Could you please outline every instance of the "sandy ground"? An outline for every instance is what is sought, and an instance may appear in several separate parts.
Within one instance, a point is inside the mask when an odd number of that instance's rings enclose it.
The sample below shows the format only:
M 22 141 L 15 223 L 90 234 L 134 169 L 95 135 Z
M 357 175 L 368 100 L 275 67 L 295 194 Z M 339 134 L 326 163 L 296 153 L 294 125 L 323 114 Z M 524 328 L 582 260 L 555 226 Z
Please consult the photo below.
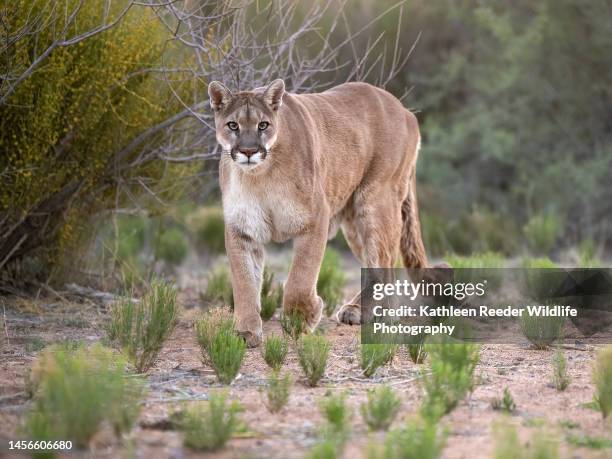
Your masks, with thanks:
M 326 318 L 321 324 L 333 346 L 325 377 L 319 387 L 312 388 L 305 386 L 295 351 L 291 348 L 285 370 L 291 372 L 295 381 L 288 406 L 277 414 L 269 414 L 263 402 L 262 388 L 266 383 L 268 370 L 258 349 L 249 349 L 239 377 L 228 389 L 231 398 L 239 400 L 245 408 L 242 418 L 249 429 L 230 441 L 225 449 L 216 454 L 201 454 L 183 448 L 180 434 L 167 428 L 169 415 L 186 399 L 205 399 L 210 392 L 224 389 L 217 383 L 213 370 L 203 365 L 192 325 L 201 312 L 195 292 L 189 282 L 183 282 L 181 320 L 148 376 L 150 389 L 138 423 L 128 443 L 130 447 L 121 446 L 110 436 L 103 433 L 94 440 L 94 453 L 74 453 L 67 457 L 112 457 L 181 458 L 200 457 L 223 458 L 301 458 L 318 440 L 317 428 L 322 424 L 317 402 L 329 392 L 348 391 L 347 400 L 352 409 L 352 436 L 344 454 L 345 458 L 357 459 L 363 456 L 368 441 L 382 441 L 384 434 L 369 434 L 361 419 L 359 408 L 366 398 L 366 391 L 384 382 L 393 386 L 403 400 L 402 412 L 393 425 L 397 426 L 418 411 L 422 391 L 418 378 L 424 367 L 412 363 L 403 348 L 391 364 L 382 368 L 370 379 L 364 378 L 359 368 L 358 355 L 359 328 L 340 325 Z M 598 450 L 572 446 L 567 441 L 568 436 L 586 436 L 612 438 L 612 427 L 603 422 L 599 413 L 583 405 L 593 400 L 592 363 L 596 348 L 589 346 L 570 346 L 565 349 L 571 382 L 566 392 L 558 392 L 552 385 L 552 350 L 543 351 L 531 349 L 526 342 L 518 345 L 482 345 L 481 361 L 476 370 L 478 383 L 473 393 L 440 423 L 449 431 L 443 458 L 491 458 L 494 445 L 493 428 L 497 421 L 505 419 L 517 426 L 522 440 L 526 443 L 532 435 L 543 431 L 561 445 L 562 458 L 597 458 L 612 457 L 612 448 Z M 104 337 L 105 306 L 86 300 L 0 298 L 0 314 L 5 310 L 9 338 L 4 337 L 0 349 L 0 457 L 20 457 L 6 450 L 8 440 L 20 438 L 19 429 L 29 404 L 24 391 L 24 376 L 37 355 L 36 340 L 47 344 L 69 340 L 98 341 Z M 510 416 L 491 408 L 491 399 L 500 396 L 507 386 L 514 398 L 518 409 Z M 265 334 L 281 334 L 278 316 L 263 325 Z

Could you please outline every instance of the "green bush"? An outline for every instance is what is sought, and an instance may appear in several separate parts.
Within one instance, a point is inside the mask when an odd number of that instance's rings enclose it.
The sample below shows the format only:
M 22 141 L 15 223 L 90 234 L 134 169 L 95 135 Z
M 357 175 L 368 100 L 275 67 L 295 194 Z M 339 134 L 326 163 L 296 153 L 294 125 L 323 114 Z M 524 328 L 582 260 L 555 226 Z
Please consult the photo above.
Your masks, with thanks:
M 321 411 L 325 420 L 325 424 L 322 431 L 323 437 L 328 440 L 332 440 L 337 446 L 338 452 L 344 446 L 350 435 L 350 427 L 351 413 L 349 408 L 346 403 L 346 393 L 330 394 L 323 398 L 320 404 Z
M 565 317 L 542 316 L 536 315 L 530 315 L 526 309 L 520 319 L 520 323 L 521 329 L 524 335 L 532 344 L 537 349 L 543 350 L 546 349 L 563 335 L 564 326 L 566 321 Z
M 439 432 L 435 422 L 428 420 L 415 419 L 407 422 L 405 426 L 389 432 L 382 448 L 377 445 L 371 444 L 367 453 L 368 459 L 436 459 L 440 457 L 445 445 L 446 437 L 444 433 Z
M 566 390 L 570 383 L 570 378 L 567 371 L 567 361 L 563 352 L 561 348 L 557 348 L 553 357 L 553 383 L 555 387 L 558 391 L 562 391 Z
M 238 374 L 244 358 L 246 347 L 245 341 L 232 330 L 221 330 L 214 335 L 208 353 L 210 363 L 222 384 L 230 384 Z
M 383 343 L 381 344 L 374 344 L 362 343 L 360 347 L 361 352 L 360 365 L 363 372 L 366 377 L 371 377 L 376 371 L 380 367 L 392 361 L 397 351 L 398 346 L 394 344 Z
M 361 405 L 361 411 L 365 424 L 372 430 L 387 430 L 399 412 L 401 405 L 401 401 L 390 386 L 384 385 L 374 390 L 368 391 L 367 398 L 367 402 Z
M 210 349 L 215 336 L 220 332 L 224 331 L 231 332 L 235 330 L 235 322 L 231 310 L 227 307 L 219 307 L 208 310 L 195 324 L 197 340 L 202 352 L 203 359 L 207 362 Z
M 299 340 L 297 348 L 299 363 L 307 379 L 307 383 L 311 386 L 316 386 L 319 381 L 323 376 L 325 372 L 328 357 L 331 346 L 329 342 L 322 335 L 306 335 Z
M 422 382 L 425 393 L 421 411 L 424 416 L 429 419 L 436 419 L 454 409 L 457 405 L 474 387 L 474 372 L 479 360 L 479 346 L 472 344 L 459 344 L 447 340 L 426 345 L 429 356 L 430 372 L 423 374 Z
M 74 267 L 75 258 L 65 256 L 78 247 L 91 227 L 88 223 L 91 216 L 100 211 L 131 205 L 145 188 L 167 202 L 176 198 L 176 188 L 167 185 L 191 172 L 193 165 L 155 161 L 135 162 L 139 156 L 157 147 L 165 138 L 163 133 L 127 148 L 138 136 L 181 110 L 181 104 L 172 91 L 185 95 L 189 85 L 179 84 L 172 89 L 155 73 L 148 70 L 164 65 L 180 66 L 176 59 L 183 57 L 167 44 L 171 35 L 152 8 L 134 5 L 116 25 L 103 33 L 94 34 L 77 44 L 55 47 L 30 76 L 19 83 L 14 92 L 0 107 L 0 170 L 4 171 L 0 185 L 0 208 L 4 214 L 0 226 L 0 259 L 4 260 L 14 244 L 22 238 L 19 251 L 14 251 L 7 261 L 17 261 L 25 256 L 35 255 L 42 263 L 46 273 L 65 259 L 67 268 Z M 37 0 L 32 2 L 15 1 L 2 10 L 7 36 L 18 37 L 6 50 L 3 60 L 13 73 L 25 70 L 37 55 L 56 40 L 70 12 L 77 11 L 74 23 L 68 27 L 68 38 L 117 20 L 125 4 L 100 0 L 87 1 L 67 0 L 59 10 L 47 2 Z M 159 205 L 143 198 L 141 206 Z M 32 33 L 22 34 L 18 31 L 31 29 Z M 44 21 L 32 22 L 37 18 L 49 18 Z
M 119 301 L 111 310 L 111 321 L 108 327 L 108 334 L 110 340 L 118 343 L 128 356 L 138 372 L 145 372 L 153 365 L 164 343 L 173 331 L 178 319 L 178 309 L 176 303 L 176 289 L 172 284 L 162 281 L 154 281 L 151 285 L 150 289 L 139 302 L 135 302 L 130 298 L 125 298 Z
M 493 409 L 503 411 L 507 413 L 513 413 L 516 409 L 516 405 L 512 396 L 508 388 L 506 387 L 503 392 L 503 396 L 500 398 L 495 398 L 491 404 Z
M 178 265 L 182 263 L 186 257 L 188 252 L 188 244 L 182 230 L 177 227 L 172 227 L 161 232 L 156 242 L 155 252 L 156 258 L 160 259 L 171 265 Z
M 268 383 L 266 391 L 267 400 L 266 402 L 266 406 L 271 413 L 279 412 L 288 402 L 290 393 L 291 386 L 293 382 L 290 374 L 288 373 L 281 377 L 280 372 L 275 370 L 268 379 Z
M 595 400 L 602 414 L 604 419 L 612 412 L 612 346 L 607 346 L 599 352 L 597 356 L 593 374 L 593 379 L 596 389 Z
M 238 402 L 234 401 L 228 404 L 226 394 L 220 394 L 210 394 L 207 404 L 199 404 L 195 407 L 185 409 L 180 417 L 179 426 L 183 434 L 185 446 L 195 450 L 214 451 L 222 448 L 240 428 L 239 413 L 244 410 Z
M 268 366 L 274 370 L 279 370 L 285 361 L 288 351 L 288 344 L 285 338 L 276 336 L 269 336 L 264 340 L 263 351 L 263 357 Z
M 559 217 L 554 214 L 535 215 L 528 221 L 524 227 L 524 234 L 530 248 L 534 253 L 547 254 L 553 249 L 562 231 L 562 223 Z
M 198 243 L 213 253 L 223 253 L 225 249 L 224 219 L 222 209 L 219 207 L 203 207 L 190 214 L 187 218 L 187 226 L 190 232 Z
M 305 457 L 308 459 L 337 459 L 339 456 L 338 447 L 335 442 L 331 439 L 326 439 L 320 443 L 319 443 L 312 448 Z
M 207 283 L 205 291 L 201 295 L 201 299 L 206 303 L 221 303 L 233 307 L 233 293 L 230 275 L 229 271 L 225 265 L 218 265 L 211 271 L 207 277 Z
M 423 364 L 427 356 L 427 352 L 423 343 L 413 343 L 411 344 L 407 344 L 406 347 L 410 357 L 413 363 L 418 364 Z
M 65 346 L 53 346 L 44 351 L 34 365 L 30 377 L 30 385 L 34 398 L 33 406 L 26 419 L 25 430 L 31 440 L 71 440 L 79 447 L 87 447 L 90 440 L 99 430 L 103 422 L 108 422 L 118 435 L 130 431 L 139 413 L 141 400 L 144 394 L 144 383 L 139 377 L 125 377 L 127 363 L 123 359 L 114 355 L 112 351 L 100 345 L 95 345 L 88 348 L 82 347 L 71 349 Z
M 333 249 L 328 248 L 325 253 L 321 266 L 317 283 L 317 293 L 323 299 L 325 306 L 325 313 L 329 318 L 342 298 L 342 292 L 346 279 L 346 277 L 342 269 L 340 256 L 338 252 Z
M 263 274 L 263 279 L 261 293 L 261 310 L 260 315 L 263 321 L 267 321 L 271 319 L 279 306 L 282 304 L 283 296 L 283 288 L 280 284 L 276 286 L 274 284 L 274 273 L 266 267 Z
M 294 341 L 297 341 L 303 333 L 304 334 L 307 330 L 307 325 L 305 320 L 302 314 L 298 310 L 288 312 L 282 312 L 280 320 L 281 326 L 283 333 L 289 337 Z

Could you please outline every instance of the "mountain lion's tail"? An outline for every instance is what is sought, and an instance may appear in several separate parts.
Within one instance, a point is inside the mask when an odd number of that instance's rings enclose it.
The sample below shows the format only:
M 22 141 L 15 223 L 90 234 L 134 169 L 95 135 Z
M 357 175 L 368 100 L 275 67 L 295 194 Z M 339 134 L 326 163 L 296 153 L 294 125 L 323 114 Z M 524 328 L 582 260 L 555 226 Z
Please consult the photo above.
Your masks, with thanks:
M 403 202 L 401 210 L 403 224 L 400 242 L 400 250 L 405 268 L 426 268 L 428 264 L 427 257 L 422 239 L 417 201 L 416 188 L 416 167 L 413 167 L 411 174 L 411 182 L 407 196 Z

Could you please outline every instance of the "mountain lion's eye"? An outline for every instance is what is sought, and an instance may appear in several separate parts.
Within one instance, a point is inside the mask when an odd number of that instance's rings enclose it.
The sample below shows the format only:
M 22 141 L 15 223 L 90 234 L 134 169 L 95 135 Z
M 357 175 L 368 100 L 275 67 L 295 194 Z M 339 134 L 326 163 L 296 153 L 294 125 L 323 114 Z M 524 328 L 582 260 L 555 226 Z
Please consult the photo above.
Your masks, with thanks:
M 264 131 L 269 125 L 269 123 L 267 122 L 260 122 L 258 126 L 258 128 L 260 131 Z
M 238 123 L 234 122 L 228 122 L 227 125 L 229 129 L 233 131 L 237 131 L 238 129 Z

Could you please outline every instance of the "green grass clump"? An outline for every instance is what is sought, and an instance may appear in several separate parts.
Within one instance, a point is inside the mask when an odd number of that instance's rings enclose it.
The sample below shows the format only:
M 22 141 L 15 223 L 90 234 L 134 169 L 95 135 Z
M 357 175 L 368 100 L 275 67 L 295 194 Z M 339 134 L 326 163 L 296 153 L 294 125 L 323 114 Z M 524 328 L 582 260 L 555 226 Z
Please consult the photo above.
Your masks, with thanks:
M 211 394 L 207 403 L 185 409 L 179 420 L 179 427 L 183 434 L 185 446 L 196 450 L 207 451 L 214 451 L 222 448 L 230 440 L 232 436 L 240 427 L 239 413 L 243 411 L 242 405 L 235 401 L 228 403 L 226 394 Z
M 597 249 L 595 243 L 592 239 L 586 239 L 581 242 L 578 247 L 579 263 L 580 268 L 598 268 L 602 266 L 602 262 L 599 259 L 597 255 Z
M 286 338 L 275 336 L 271 336 L 264 339 L 263 352 L 263 357 L 268 366 L 274 370 L 278 370 L 283 364 L 286 358 L 288 351 L 288 344 Z
M 612 346 L 608 346 L 599 352 L 596 358 L 593 375 L 593 381 L 596 388 L 595 401 L 604 419 L 612 412 Z
M 332 439 L 325 439 L 323 442 L 319 443 L 312 448 L 305 457 L 307 459 L 337 459 L 339 456 L 338 446 L 336 444 Z
M 540 429 L 532 433 L 530 441 L 526 445 L 522 445 L 519 439 L 516 428 L 509 424 L 501 423 L 494 426 L 495 446 L 493 456 L 494 459 L 557 459 L 559 456 L 559 448 L 556 439 Z
M 413 343 L 408 345 L 407 343 L 406 348 L 413 363 L 418 364 L 423 364 L 427 356 L 427 352 L 423 343 Z
M 604 437 L 599 436 L 577 435 L 568 435 L 567 438 L 568 443 L 574 446 L 579 447 L 583 447 L 591 449 L 598 450 L 612 448 L 612 439 Z
M 127 362 L 121 357 L 115 355 L 111 350 L 100 345 L 95 345 L 88 348 L 80 347 L 75 350 L 59 345 L 48 348 L 35 363 L 30 376 L 30 384 L 34 399 L 32 408 L 26 419 L 25 430 L 31 440 L 69 440 L 74 442 L 76 446 L 85 448 L 104 422 L 110 423 L 117 435 L 127 432 L 132 428 L 140 409 L 140 401 L 144 394 L 144 383 L 139 377 L 125 377 Z
M 225 234 L 223 213 L 221 207 L 204 207 L 197 210 L 187 217 L 187 225 L 188 229 L 199 245 L 206 248 L 210 253 L 223 253 L 225 249 Z
M 337 305 L 341 301 L 343 288 L 346 281 L 346 277 L 342 269 L 340 257 L 339 253 L 333 249 L 328 248 L 325 253 L 321 266 L 317 283 L 317 294 L 323 299 L 325 306 L 324 312 L 328 317 L 331 316 Z
M 520 319 L 520 324 L 522 332 L 526 338 L 530 341 L 535 348 L 542 350 L 546 349 L 563 335 L 563 331 L 566 321 L 565 317 L 561 317 L 530 315 L 526 309 Z
M 512 396 L 508 388 L 506 387 L 503 392 L 503 397 L 494 399 L 491 404 L 493 409 L 503 411 L 507 413 L 513 413 L 516 409 L 516 405 Z
M 454 268 L 461 269 L 476 269 L 499 268 L 503 267 L 505 259 L 501 254 L 494 252 L 484 252 L 468 256 L 463 256 L 448 254 L 443 258 Z
M 246 342 L 232 330 L 225 329 L 218 332 L 213 338 L 208 351 L 208 355 L 211 365 L 215 371 L 219 380 L 223 384 L 230 384 L 235 378 L 239 371 L 243 361 L 246 349 Z
M 222 331 L 233 331 L 235 328 L 235 322 L 231 311 L 228 306 L 209 309 L 196 323 L 195 327 L 198 344 L 200 345 L 205 363 L 208 361 L 208 353 L 214 338 L 216 334 Z
M 567 361 L 563 352 L 561 348 L 557 348 L 553 357 L 553 382 L 555 387 L 558 391 L 562 391 L 566 390 L 570 383 L 570 378 L 567 372 Z
M 328 340 L 324 337 L 320 335 L 306 335 L 299 340 L 297 348 L 299 363 L 307 379 L 307 383 L 312 387 L 316 386 L 319 381 L 323 376 L 325 372 L 328 357 L 331 346 Z
M 229 271 L 225 265 L 219 265 L 211 271 L 207 277 L 207 283 L 205 291 L 200 295 L 202 301 L 206 303 L 219 303 L 233 307 L 233 293 L 230 275 Z
M 425 396 L 421 410 L 422 414 L 427 418 L 436 419 L 454 409 L 457 405 L 474 388 L 474 372 L 479 360 L 479 346 L 472 344 L 460 344 L 447 341 L 429 344 L 427 348 L 429 354 L 430 372 L 425 374 L 422 380 Z
M 389 432 L 382 447 L 377 445 L 371 444 L 367 452 L 368 459 L 436 459 L 440 457 L 445 445 L 446 439 L 445 433 L 439 431 L 435 423 L 430 420 L 415 419 L 407 422 L 405 426 Z
M 294 341 L 297 341 L 307 330 L 307 325 L 305 320 L 302 314 L 298 310 L 287 312 L 283 312 L 280 319 L 281 326 L 283 333 L 289 337 Z
M 175 328 L 178 318 L 178 309 L 176 303 L 176 288 L 170 283 L 158 280 L 152 283 L 150 289 L 139 302 L 135 302 L 130 298 L 125 298 L 119 301 L 111 310 L 111 321 L 108 327 L 109 339 L 117 343 L 125 352 L 136 369 L 140 373 L 145 372 L 152 367 L 164 343 Z
M 362 343 L 360 348 L 361 352 L 360 366 L 365 376 L 370 377 L 375 373 L 378 368 L 390 362 L 396 354 L 398 346 L 394 344 L 385 343 L 377 344 Z
M 348 439 L 350 434 L 350 428 L 351 412 L 346 403 L 346 393 L 342 392 L 337 394 L 331 394 L 323 398 L 320 404 L 321 413 L 325 419 L 325 425 L 323 428 L 323 437 L 332 441 L 337 445 L 338 451 L 342 448 Z
M 283 288 L 281 284 L 274 286 L 274 273 L 266 267 L 263 274 L 263 279 L 261 293 L 261 308 L 260 315 L 263 321 L 267 321 L 271 319 L 279 306 L 282 304 L 283 296 Z
M 371 430 L 387 430 L 399 412 L 401 405 L 401 401 L 390 386 L 384 385 L 374 390 L 368 392 L 367 397 L 368 399 L 366 403 L 362 404 L 361 409 L 362 416 L 365 422 Z
M 178 265 L 182 263 L 188 254 L 188 243 L 182 230 L 177 227 L 172 227 L 163 231 L 157 238 L 155 246 L 155 254 L 156 258 L 160 259 L 171 265 Z
M 534 253 L 547 254 L 553 249 L 560 235 L 562 228 L 562 224 L 560 219 L 556 214 L 534 215 L 524 227 L 523 231 L 529 247 Z
M 288 402 L 290 393 L 291 386 L 293 382 L 290 374 L 286 373 L 282 378 L 279 371 L 273 371 L 268 380 L 268 384 L 266 392 L 266 406 L 271 413 L 279 412 Z

